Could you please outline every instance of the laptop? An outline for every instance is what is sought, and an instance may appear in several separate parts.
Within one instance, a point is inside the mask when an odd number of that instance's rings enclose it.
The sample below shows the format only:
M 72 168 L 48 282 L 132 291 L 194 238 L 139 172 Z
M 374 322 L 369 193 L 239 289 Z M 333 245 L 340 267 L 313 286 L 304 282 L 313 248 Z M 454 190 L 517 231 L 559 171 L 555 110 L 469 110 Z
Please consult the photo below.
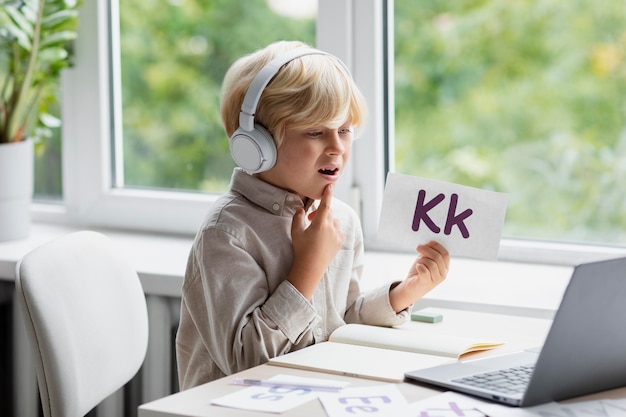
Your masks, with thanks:
M 463 361 L 407 372 L 404 377 L 410 382 L 423 382 L 510 405 L 526 407 L 612 389 L 626 385 L 626 258 L 615 259 L 578 265 L 574 270 L 544 344 L 541 348 L 481 359 Z

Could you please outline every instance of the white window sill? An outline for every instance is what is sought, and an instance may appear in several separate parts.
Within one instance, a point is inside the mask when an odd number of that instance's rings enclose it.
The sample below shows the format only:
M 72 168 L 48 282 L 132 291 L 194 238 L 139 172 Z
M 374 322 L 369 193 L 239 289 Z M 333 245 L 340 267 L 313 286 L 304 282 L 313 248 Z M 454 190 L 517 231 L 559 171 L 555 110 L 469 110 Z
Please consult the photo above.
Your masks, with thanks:
M 551 318 L 557 308 L 572 271 L 572 267 L 509 262 L 488 262 L 464 259 L 453 259 L 447 280 L 417 303 L 415 307 L 434 306 L 518 315 Z M 110 230 L 98 230 L 113 238 L 125 252 L 139 273 L 144 290 L 148 294 L 179 297 L 189 249 L 193 240 L 193 236 L 179 236 Z M 52 239 L 78 229 L 61 225 L 41 223 L 33 223 L 30 236 L 26 239 L 9 242 L 0 242 L 0 279 L 13 281 L 16 262 L 30 250 Z M 368 289 L 389 281 L 400 280 L 405 276 L 414 259 L 414 255 L 378 252 L 367 252 L 363 288 Z
M 115 241 L 122 249 L 138 272 L 145 292 L 151 294 L 170 296 L 179 296 L 186 264 L 187 255 L 193 240 L 193 237 L 181 237 L 167 235 L 89 228 L 103 233 Z M 39 223 L 32 223 L 29 238 L 7 242 L 0 242 L 0 279 L 13 281 L 15 274 L 15 266 L 17 261 L 28 252 L 38 246 L 59 236 L 79 230 L 78 228 L 55 224 Z

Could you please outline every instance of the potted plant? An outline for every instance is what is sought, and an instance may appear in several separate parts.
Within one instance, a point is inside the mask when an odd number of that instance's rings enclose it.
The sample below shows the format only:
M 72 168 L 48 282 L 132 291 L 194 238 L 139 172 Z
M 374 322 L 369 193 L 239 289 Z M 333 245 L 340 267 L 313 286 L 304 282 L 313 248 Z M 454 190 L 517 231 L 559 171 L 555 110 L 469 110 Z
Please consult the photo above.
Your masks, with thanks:
M 60 119 L 50 114 L 49 110 L 57 104 L 60 74 L 62 69 L 70 65 L 72 55 L 71 42 L 77 37 L 78 10 L 81 0 L 0 0 L 0 241 L 27 237 L 30 223 L 30 206 L 33 190 L 33 143 L 42 144 L 46 138 L 51 136 L 51 129 L 60 127 Z

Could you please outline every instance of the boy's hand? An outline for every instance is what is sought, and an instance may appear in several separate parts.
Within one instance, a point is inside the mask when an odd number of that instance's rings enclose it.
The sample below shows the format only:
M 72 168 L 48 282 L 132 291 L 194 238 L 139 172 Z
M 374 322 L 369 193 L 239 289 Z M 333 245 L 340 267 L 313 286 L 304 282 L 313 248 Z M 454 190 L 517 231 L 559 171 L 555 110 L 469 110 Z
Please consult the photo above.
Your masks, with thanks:
M 311 298 L 319 282 L 328 266 L 339 250 L 345 237 L 344 232 L 339 228 L 339 223 L 332 214 L 331 206 L 333 185 L 329 184 L 325 188 L 317 210 L 308 215 L 311 222 L 307 228 L 304 209 L 298 209 L 292 221 L 291 233 L 294 252 L 294 261 L 288 279 L 307 299 Z
M 414 262 L 405 280 L 399 284 L 390 291 L 390 301 L 394 311 L 399 312 L 408 307 L 442 282 L 446 277 L 449 269 L 450 257 L 446 248 L 438 242 L 432 241 L 426 244 L 417 246 L 419 256 Z

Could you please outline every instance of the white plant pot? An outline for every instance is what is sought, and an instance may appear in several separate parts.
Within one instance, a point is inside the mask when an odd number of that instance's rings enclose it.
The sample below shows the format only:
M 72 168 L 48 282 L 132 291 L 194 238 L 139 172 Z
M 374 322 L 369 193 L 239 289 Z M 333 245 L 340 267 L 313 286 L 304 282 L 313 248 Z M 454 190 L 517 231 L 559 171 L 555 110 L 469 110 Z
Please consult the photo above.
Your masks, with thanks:
M 30 205 L 32 200 L 34 176 L 34 153 L 32 139 L 19 142 L 6 144 L 0 144 L 0 241 L 5 241 L 21 239 L 27 237 L 30 231 Z

